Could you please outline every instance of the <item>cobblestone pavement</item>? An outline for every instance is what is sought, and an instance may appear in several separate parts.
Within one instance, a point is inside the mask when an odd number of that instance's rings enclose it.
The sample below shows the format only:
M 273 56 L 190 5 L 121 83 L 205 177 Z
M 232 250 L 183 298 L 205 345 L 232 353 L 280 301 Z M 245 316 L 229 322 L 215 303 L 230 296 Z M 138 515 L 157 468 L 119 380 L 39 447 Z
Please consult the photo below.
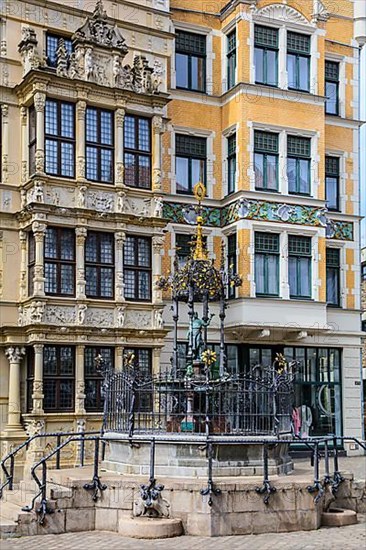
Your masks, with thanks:
M 366 547 L 366 517 L 362 516 L 359 523 L 353 526 L 338 528 L 323 528 L 317 531 L 289 533 L 274 533 L 258 535 L 236 536 L 213 538 L 193 537 L 185 536 L 167 540 L 151 541 L 130 539 L 113 533 L 103 532 L 87 532 L 25 537 L 17 539 L 0 541 L 0 550 L 138 550 L 142 549 L 153 550 L 249 550 L 360 550 Z

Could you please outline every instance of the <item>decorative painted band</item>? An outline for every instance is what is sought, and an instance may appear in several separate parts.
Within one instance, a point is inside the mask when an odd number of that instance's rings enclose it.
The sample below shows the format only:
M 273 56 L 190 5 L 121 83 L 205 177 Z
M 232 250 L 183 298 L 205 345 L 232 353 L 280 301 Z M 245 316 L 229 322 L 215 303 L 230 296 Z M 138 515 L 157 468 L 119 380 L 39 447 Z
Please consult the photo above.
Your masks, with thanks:
M 310 206 L 294 205 L 247 199 L 242 198 L 222 208 L 202 206 L 201 213 L 204 219 L 204 225 L 216 227 L 223 227 L 242 219 L 248 219 L 316 226 L 320 226 L 326 228 L 326 237 L 331 239 L 346 240 L 353 240 L 353 222 L 334 221 L 328 217 L 328 212 L 326 208 L 315 208 Z M 165 202 L 163 209 L 163 217 L 174 223 L 195 224 L 197 215 L 197 206 L 192 204 Z

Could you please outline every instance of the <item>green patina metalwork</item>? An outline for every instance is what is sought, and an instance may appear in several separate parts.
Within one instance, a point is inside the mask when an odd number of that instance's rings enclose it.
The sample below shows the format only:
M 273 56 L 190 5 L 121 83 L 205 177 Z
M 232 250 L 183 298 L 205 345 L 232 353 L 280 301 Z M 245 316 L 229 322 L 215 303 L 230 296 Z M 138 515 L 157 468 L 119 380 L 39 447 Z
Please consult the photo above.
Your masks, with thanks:
M 336 221 L 329 218 L 326 209 L 300 205 L 295 205 L 273 202 L 240 199 L 222 208 L 217 207 L 201 206 L 201 213 L 204 225 L 215 227 L 224 227 L 241 219 L 247 219 L 267 221 L 325 227 L 327 238 L 352 241 L 354 238 L 353 223 L 345 221 Z M 164 202 L 163 217 L 172 222 L 186 224 L 195 224 L 196 207 L 191 204 Z

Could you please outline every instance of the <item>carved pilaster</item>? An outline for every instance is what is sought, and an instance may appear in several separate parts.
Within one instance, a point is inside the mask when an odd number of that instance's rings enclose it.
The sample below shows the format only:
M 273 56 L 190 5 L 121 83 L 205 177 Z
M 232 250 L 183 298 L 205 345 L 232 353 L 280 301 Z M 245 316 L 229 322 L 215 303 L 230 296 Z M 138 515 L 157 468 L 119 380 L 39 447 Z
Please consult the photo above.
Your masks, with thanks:
M 45 110 L 46 94 L 42 92 L 36 92 L 34 96 L 34 105 L 36 113 L 36 150 L 35 157 L 36 173 L 44 173 L 44 163 L 45 159 L 44 150 L 44 134 L 45 114 Z
M 27 233 L 21 230 L 19 233 L 20 248 L 21 252 L 20 267 L 20 300 L 24 299 L 27 295 L 27 284 L 26 286 L 27 278 Z
M 85 131 L 86 125 L 85 120 L 87 104 L 85 100 L 78 100 L 76 107 L 76 126 L 77 124 L 76 133 L 77 137 L 78 135 L 77 146 L 77 171 L 76 175 L 77 179 L 81 180 L 85 179 L 85 168 L 86 164 L 85 157 Z
M 28 111 L 27 107 L 22 106 L 20 110 L 21 124 L 21 179 L 22 183 L 26 183 L 28 176 L 28 153 L 29 155 L 28 146 L 28 131 L 27 127 L 28 115 Z
M 152 265 L 153 271 L 153 303 L 158 304 L 162 303 L 162 290 L 158 289 L 156 284 L 161 276 L 161 253 L 163 249 L 164 245 L 165 239 L 163 235 L 156 235 L 152 237 L 153 259 Z
M 43 390 L 43 350 L 44 346 L 41 344 L 36 344 L 33 346 L 34 352 L 34 377 L 32 398 L 33 402 L 32 412 L 33 414 L 42 415 L 44 411 L 43 410 L 43 401 L 44 397 Z
M 152 183 L 152 187 L 153 191 L 159 192 L 161 189 L 161 160 L 162 154 L 161 135 L 163 131 L 163 120 L 161 116 L 154 116 L 152 120 L 153 136 L 153 164 Z
M 2 297 L 3 291 L 3 271 L 4 261 L 3 242 L 4 232 L 2 231 L 0 231 L 0 297 Z
M 84 369 L 84 354 L 85 346 L 81 345 L 76 346 L 76 382 L 75 405 L 75 412 L 78 414 L 85 414 L 85 392 Z
M 76 237 L 76 297 L 79 299 L 85 299 L 85 285 L 86 287 L 84 264 L 85 246 L 85 242 L 87 235 L 87 229 L 84 227 L 78 227 L 75 229 Z
M 123 251 L 124 243 L 126 239 L 126 233 L 121 231 L 115 233 L 115 263 L 116 267 L 115 284 L 115 297 L 117 302 L 124 301 L 124 294 L 123 271 Z
M 9 109 L 8 105 L 1 105 L 2 135 L 2 183 L 8 183 L 9 179 Z
M 44 296 L 44 239 L 47 225 L 36 221 L 32 225 L 32 229 L 35 241 L 35 262 L 33 286 L 34 288 L 34 296 Z
M 116 133 L 116 155 L 115 160 L 115 181 L 117 185 L 123 185 L 124 181 L 124 131 L 125 109 L 123 108 L 117 108 L 115 117 Z

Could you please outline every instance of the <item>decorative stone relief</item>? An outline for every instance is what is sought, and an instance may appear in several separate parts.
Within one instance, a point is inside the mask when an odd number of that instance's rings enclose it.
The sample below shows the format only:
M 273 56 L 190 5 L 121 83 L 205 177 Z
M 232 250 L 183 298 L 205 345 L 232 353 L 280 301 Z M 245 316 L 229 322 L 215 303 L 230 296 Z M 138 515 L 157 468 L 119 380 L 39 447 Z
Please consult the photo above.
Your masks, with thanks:
M 87 17 L 84 23 L 72 36 L 74 50 L 70 55 L 65 46 L 64 39 L 60 38 L 57 50 L 56 72 L 59 76 L 93 82 L 100 85 L 123 89 L 145 94 L 157 94 L 162 83 L 164 70 L 161 60 L 155 59 L 153 68 L 150 66 L 146 56 L 136 55 L 133 60 L 132 66 L 124 63 L 124 59 L 128 52 L 128 48 L 119 28 L 109 22 L 102 2 L 98 1 L 93 14 Z M 30 51 L 36 50 L 37 40 L 34 30 L 27 42 L 23 40 L 19 46 L 22 56 L 25 72 L 29 71 L 30 63 L 26 54 L 26 44 L 30 44 Z M 32 64 L 38 67 L 43 65 L 38 61 Z
M 125 326 L 129 328 L 151 328 L 151 313 L 142 311 L 128 310 L 125 316 Z
M 26 422 L 26 427 L 25 427 L 28 437 L 32 437 L 36 435 L 41 435 L 39 434 L 45 433 L 45 424 L 44 420 L 32 420 Z
M 335 238 L 343 240 L 353 240 L 353 222 L 348 222 L 331 220 L 328 216 L 328 211 L 324 208 L 318 208 L 310 206 L 276 203 L 242 198 L 222 208 L 202 206 L 202 213 L 204 220 L 204 225 L 216 227 L 224 227 L 241 219 L 249 219 L 263 221 L 280 221 L 293 224 L 314 226 L 327 228 L 326 234 L 328 238 Z M 163 202 L 163 217 L 175 223 L 196 224 L 197 211 L 196 207 L 190 204 Z
M 27 26 L 22 28 L 22 39 L 18 46 L 18 50 L 21 56 L 22 63 L 23 67 L 23 73 L 25 74 L 32 70 L 46 67 L 46 61 L 45 57 L 40 54 L 38 50 L 38 42 L 37 37 L 35 31 L 32 27 Z
M 26 200 L 27 204 L 34 203 L 43 203 L 45 202 L 44 198 L 44 184 L 43 182 L 39 180 L 35 180 L 32 188 L 28 190 Z
M 49 324 L 64 325 L 70 325 L 75 324 L 76 318 L 76 311 L 75 306 L 47 306 L 45 312 L 44 318 L 44 322 Z
M 116 323 L 117 327 L 122 328 L 124 327 L 125 323 L 125 313 L 126 307 L 124 306 L 118 306 L 116 310 Z
M 156 329 L 162 329 L 164 325 L 163 316 L 163 309 L 159 309 L 154 311 L 154 325 Z
M 80 304 L 78 305 L 77 316 L 77 322 L 79 325 L 83 325 L 85 323 L 86 315 L 88 307 L 86 304 Z
M 103 327 L 112 327 L 114 324 L 114 311 L 109 309 L 110 310 L 93 308 L 88 308 L 86 315 L 85 324 L 94 326 Z
M 152 214 L 154 218 L 155 217 L 161 218 L 163 215 L 163 198 L 158 196 L 159 197 L 154 197 L 152 201 L 153 205 L 153 210 Z
M 308 26 L 310 26 L 310 22 L 299 12 L 293 8 L 284 4 L 271 4 L 258 10 L 253 5 L 252 10 L 255 15 L 261 18 L 269 19 L 272 21 L 283 21 L 287 23 L 296 23 Z
M 10 364 L 11 363 L 19 363 L 22 359 L 25 354 L 25 350 L 26 351 L 24 347 L 16 347 L 10 346 L 5 349 L 5 354 Z
M 99 192 L 91 192 L 87 194 L 87 208 L 89 208 L 101 212 L 112 212 L 114 209 L 114 194 L 110 193 L 101 192 L 101 191 Z

